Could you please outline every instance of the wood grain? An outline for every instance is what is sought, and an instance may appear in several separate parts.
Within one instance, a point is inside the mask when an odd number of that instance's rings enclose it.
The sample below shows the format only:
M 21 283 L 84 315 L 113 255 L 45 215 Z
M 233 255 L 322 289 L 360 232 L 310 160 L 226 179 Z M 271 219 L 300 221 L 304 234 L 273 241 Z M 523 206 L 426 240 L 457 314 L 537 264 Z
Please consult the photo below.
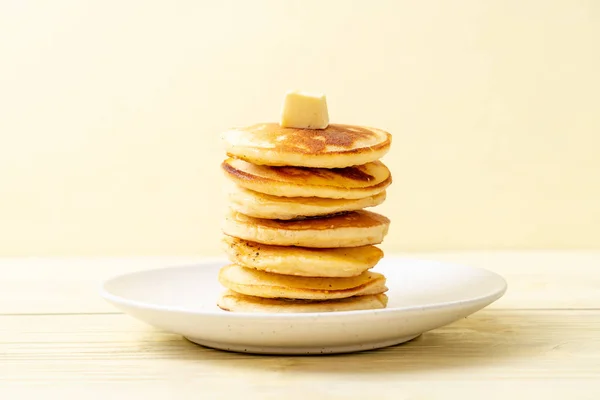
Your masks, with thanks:
M 115 275 L 146 269 L 196 263 L 202 259 L 191 257 L 172 257 L 166 258 L 96 259 L 0 259 L 0 314 L 45 313 L 94 313 L 117 312 L 114 308 L 98 296 L 98 289 L 103 281 Z M 507 279 L 509 287 L 505 296 L 489 307 L 499 309 L 505 308 L 534 309 L 563 308 L 600 308 L 600 251 L 584 252 L 518 252 L 482 253 L 461 252 L 447 253 L 425 253 L 401 254 L 405 257 L 427 259 L 468 265 L 485 268 L 499 273 Z
M 498 398 L 502 395 L 546 392 L 550 397 L 569 394 L 578 399 L 600 394 L 600 311 L 541 311 L 490 310 L 477 313 L 468 318 L 425 334 L 412 342 L 382 350 L 346 355 L 315 357 L 252 356 L 207 349 L 191 343 L 176 335 L 158 331 L 123 315 L 0 316 L 0 393 L 36 394 L 41 387 L 54 392 L 82 393 L 93 388 L 94 396 L 117 397 L 123 393 L 148 398 L 171 391 L 180 395 L 194 394 L 200 398 L 225 398 L 237 396 L 260 399 L 285 395 L 304 396 L 309 394 L 330 398 L 364 399 L 377 393 L 377 398 L 431 398 L 428 396 L 486 393 L 486 398 Z
M 159 331 L 118 312 L 97 295 L 101 281 L 113 275 L 144 269 L 199 262 L 198 258 L 75 259 L 0 259 L 0 399 L 46 399 L 75 397 L 85 399 L 228 399 L 232 398 L 263 399 L 433 399 L 442 398 L 479 399 L 599 399 L 600 393 L 600 252 L 508 252 L 504 253 L 455 253 L 413 254 L 409 256 L 488 268 L 503 275 L 510 285 L 505 297 L 484 310 L 448 326 L 427 333 L 412 342 L 382 350 L 347 355 L 312 357 L 285 357 L 245 355 L 202 348 L 173 334 Z

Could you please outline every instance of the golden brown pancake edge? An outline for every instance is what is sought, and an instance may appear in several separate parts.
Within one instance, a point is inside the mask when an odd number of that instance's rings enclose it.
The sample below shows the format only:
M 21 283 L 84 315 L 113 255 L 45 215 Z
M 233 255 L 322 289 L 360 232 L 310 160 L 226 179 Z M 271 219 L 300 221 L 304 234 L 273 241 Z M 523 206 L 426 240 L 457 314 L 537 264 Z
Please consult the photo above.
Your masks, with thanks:
M 276 220 L 250 217 L 236 212 L 232 213 L 235 218 L 244 223 L 275 229 L 291 231 L 314 230 L 325 230 L 339 228 L 368 228 L 390 224 L 390 220 L 386 217 L 380 214 L 374 212 L 363 210 L 346 212 L 331 216 L 323 216 L 300 219 L 288 220 Z

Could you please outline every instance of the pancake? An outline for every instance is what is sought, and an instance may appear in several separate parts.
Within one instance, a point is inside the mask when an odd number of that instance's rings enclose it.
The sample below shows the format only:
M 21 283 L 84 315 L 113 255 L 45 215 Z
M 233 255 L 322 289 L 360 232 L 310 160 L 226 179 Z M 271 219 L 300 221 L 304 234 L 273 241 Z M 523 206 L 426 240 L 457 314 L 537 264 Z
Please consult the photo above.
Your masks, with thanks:
M 383 256 L 383 251 L 374 246 L 368 246 L 333 249 L 322 249 L 265 245 L 236 238 L 226 235 L 223 240 L 225 251 L 231 262 L 245 267 L 273 273 L 289 275 L 315 277 L 349 277 L 359 275 L 375 266 Z
M 382 215 L 363 210 L 343 214 L 319 218 L 286 221 L 254 218 L 232 211 L 226 216 L 222 229 L 225 234 L 231 236 L 259 243 L 273 245 L 324 248 L 353 247 L 378 244 L 382 242 L 389 229 L 390 220 Z
M 382 192 L 393 182 L 389 169 L 380 161 L 376 161 L 362 165 L 352 167 L 335 169 L 284 167 L 273 167 L 261 165 L 255 165 L 240 159 L 230 158 L 222 162 L 221 166 L 226 176 L 235 183 L 247 189 L 266 194 L 285 197 L 314 197 L 336 199 L 359 199 L 375 195 Z
M 252 217 L 259 218 L 288 220 L 303 217 L 321 216 L 378 206 L 386 200 L 386 191 L 361 199 L 329 199 L 313 197 L 282 197 L 269 195 L 246 189 L 238 185 L 230 184 L 227 192 L 229 205 L 233 210 Z
M 262 312 L 267 313 L 302 313 L 325 312 L 335 312 L 365 310 L 382 309 L 387 306 L 388 299 L 385 294 L 358 296 L 335 300 L 321 301 L 288 300 L 282 299 L 268 299 L 244 295 L 228 290 L 222 294 L 217 303 L 220 308 L 226 311 L 237 312 L 258 313 Z
M 261 123 L 253 125 L 229 130 L 221 135 L 227 154 L 231 157 L 239 158 L 255 164 L 278 166 L 294 166 L 324 168 L 341 168 L 356 165 L 360 165 L 380 159 L 390 150 L 392 135 L 380 129 L 352 125 L 330 124 L 326 129 L 307 129 L 285 128 L 276 123 Z
M 276 274 L 255 270 L 233 264 L 220 269 L 218 280 L 225 287 L 237 293 L 264 298 L 279 298 L 313 300 L 327 300 L 344 298 L 361 295 L 368 295 L 384 293 L 388 290 L 385 285 L 386 281 L 385 277 L 379 273 L 368 271 L 355 277 L 337 278 L 304 277 Z

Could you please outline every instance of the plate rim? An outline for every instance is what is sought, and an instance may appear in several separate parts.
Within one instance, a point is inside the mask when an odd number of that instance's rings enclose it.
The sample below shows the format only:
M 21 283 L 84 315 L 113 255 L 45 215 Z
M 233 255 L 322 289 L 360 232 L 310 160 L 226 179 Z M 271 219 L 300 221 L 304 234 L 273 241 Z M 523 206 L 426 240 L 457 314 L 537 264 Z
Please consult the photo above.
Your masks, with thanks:
M 107 286 L 114 281 L 134 275 L 149 273 L 173 269 L 200 267 L 217 263 L 231 263 L 225 257 L 205 257 L 197 261 L 185 264 L 167 265 L 160 267 L 143 269 L 113 276 L 102 281 L 99 290 L 100 296 L 117 308 L 116 304 L 133 308 L 215 318 L 236 319 L 271 319 L 275 320 L 289 318 L 297 319 L 336 318 L 342 318 L 356 316 L 377 316 L 391 314 L 449 308 L 460 305 L 464 306 L 469 304 L 486 303 L 483 308 L 504 296 L 508 288 L 508 282 L 503 276 L 489 269 L 451 262 L 440 261 L 423 258 L 416 258 L 407 256 L 389 255 L 386 260 L 399 260 L 411 262 L 423 262 L 451 267 L 455 267 L 483 272 L 492 276 L 501 283 L 501 289 L 485 295 L 465 300 L 457 300 L 449 302 L 435 303 L 397 307 L 388 307 L 381 309 L 359 310 L 328 312 L 287 313 L 271 313 L 265 312 L 237 313 L 218 310 L 212 310 L 200 311 L 182 307 L 160 305 L 126 298 L 112 294 L 107 290 Z

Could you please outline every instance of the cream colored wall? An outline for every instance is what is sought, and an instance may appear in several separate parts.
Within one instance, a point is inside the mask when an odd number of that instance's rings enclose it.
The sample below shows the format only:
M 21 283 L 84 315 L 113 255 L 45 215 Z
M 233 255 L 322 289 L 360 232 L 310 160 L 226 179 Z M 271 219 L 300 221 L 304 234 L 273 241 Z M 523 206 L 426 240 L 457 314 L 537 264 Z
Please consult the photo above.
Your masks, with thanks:
M 284 91 L 294 88 L 326 92 L 332 121 L 379 126 L 394 133 L 393 149 L 385 159 L 396 179 L 386 204 L 378 209 L 393 219 L 385 250 L 513 248 L 600 248 L 600 2 L 563 0 L 447 1 L 16 1 L 0 1 L 0 255 L 84 255 L 219 254 L 219 227 L 222 210 L 219 163 L 223 157 L 217 134 L 230 126 L 277 119 Z

